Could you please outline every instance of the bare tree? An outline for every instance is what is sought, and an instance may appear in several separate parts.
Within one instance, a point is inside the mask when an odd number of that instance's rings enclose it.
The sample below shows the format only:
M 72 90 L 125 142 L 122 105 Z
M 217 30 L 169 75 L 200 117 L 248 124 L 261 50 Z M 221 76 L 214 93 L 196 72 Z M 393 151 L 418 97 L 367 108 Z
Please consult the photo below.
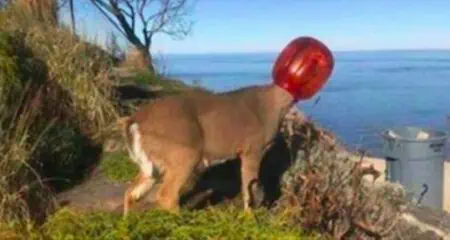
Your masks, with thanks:
M 187 35 L 191 30 L 192 22 L 186 20 L 188 12 L 187 0 L 90 0 L 121 34 L 123 34 L 127 39 L 136 49 L 139 53 L 145 65 L 149 67 L 151 71 L 154 71 L 152 59 L 150 52 L 152 44 L 153 37 L 158 34 L 165 34 L 170 36 L 174 39 L 181 39 Z M 141 35 L 142 39 L 138 37 Z

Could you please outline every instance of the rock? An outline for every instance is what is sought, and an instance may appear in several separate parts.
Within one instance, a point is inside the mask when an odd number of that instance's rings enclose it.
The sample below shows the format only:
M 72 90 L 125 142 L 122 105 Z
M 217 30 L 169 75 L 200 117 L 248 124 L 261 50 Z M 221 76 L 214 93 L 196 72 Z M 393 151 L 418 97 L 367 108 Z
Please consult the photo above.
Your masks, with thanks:
M 155 91 L 155 92 L 159 91 L 163 91 L 164 89 L 165 88 L 160 85 L 151 85 L 148 87 L 150 90 L 151 91 Z
M 62 193 L 57 196 L 57 201 L 61 207 L 68 207 L 78 211 L 87 212 L 96 210 L 112 212 L 120 212 L 122 207 L 124 194 L 128 184 L 116 183 L 113 182 L 104 177 L 101 171 L 97 171 L 90 179 L 68 191 Z
M 394 235 L 389 239 L 407 239 L 416 240 L 428 239 L 432 240 L 436 239 L 450 239 L 450 215 L 446 212 L 433 209 L 426 207 L 419 207 L 412 205 L 405 210 L 401 217 L 401 220 L 398 224 L 394 231 Z

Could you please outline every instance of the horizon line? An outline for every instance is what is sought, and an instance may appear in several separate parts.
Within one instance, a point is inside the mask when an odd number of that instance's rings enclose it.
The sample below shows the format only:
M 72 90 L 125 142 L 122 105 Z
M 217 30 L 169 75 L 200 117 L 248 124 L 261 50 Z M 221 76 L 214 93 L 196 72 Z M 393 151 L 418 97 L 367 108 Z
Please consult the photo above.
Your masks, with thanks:
M 271 50 L 273 51 L 263 50 L 260 51 L 235 51 L 223 52 L 219 51 L 203 52 L 170 52 L 156 51 L 152 54 L 155 55 L 209 55 L 223 55 L 246 54 L 276 54 L 280 51 Z M 398 48 L 394 48 L 390 49 L 360 49 L 338 50 L 331 50 L 332 52 L 337 53 L 360 52 L 401 52 L 424 51 L 450 51 L 450 48 L 404 48 L 406 49 Z

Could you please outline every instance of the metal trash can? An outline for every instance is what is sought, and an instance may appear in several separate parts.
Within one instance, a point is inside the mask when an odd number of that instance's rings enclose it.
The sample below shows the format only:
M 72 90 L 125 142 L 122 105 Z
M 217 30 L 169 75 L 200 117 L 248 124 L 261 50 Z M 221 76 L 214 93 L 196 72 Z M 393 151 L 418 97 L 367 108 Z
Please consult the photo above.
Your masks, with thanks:
M 383 149 L 386 159 L 386 176 L 388 181 L 397 182 L 403 185 L 408 195 L 409 200 L 418 205 L 424 205 L 432 208 L 443 209 L 443 176 L 444 172 L 445 148 L 447 137 L 447 133 L 422 128 L 406 126 L 390 129 L 383 132 Z

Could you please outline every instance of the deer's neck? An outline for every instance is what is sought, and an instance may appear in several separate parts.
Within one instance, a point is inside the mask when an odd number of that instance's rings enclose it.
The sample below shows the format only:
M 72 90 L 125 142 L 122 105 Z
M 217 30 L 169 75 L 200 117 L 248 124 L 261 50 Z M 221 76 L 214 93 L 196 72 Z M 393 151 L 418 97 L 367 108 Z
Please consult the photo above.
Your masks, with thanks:
M 275 133 L 272 131 L 277 131 L 280 124 L 283 118 L 287 113 L 291 107 L 295 104 L 294 98 L 285 90 L 273 84 L 274 85 L 268 85 L 266 89 L 262 94 L 261 98 L 262 97 L 261 101 L 263 109 L 262 113 L 265 119 L 269 124 L 272 128 L 271 134 Z

